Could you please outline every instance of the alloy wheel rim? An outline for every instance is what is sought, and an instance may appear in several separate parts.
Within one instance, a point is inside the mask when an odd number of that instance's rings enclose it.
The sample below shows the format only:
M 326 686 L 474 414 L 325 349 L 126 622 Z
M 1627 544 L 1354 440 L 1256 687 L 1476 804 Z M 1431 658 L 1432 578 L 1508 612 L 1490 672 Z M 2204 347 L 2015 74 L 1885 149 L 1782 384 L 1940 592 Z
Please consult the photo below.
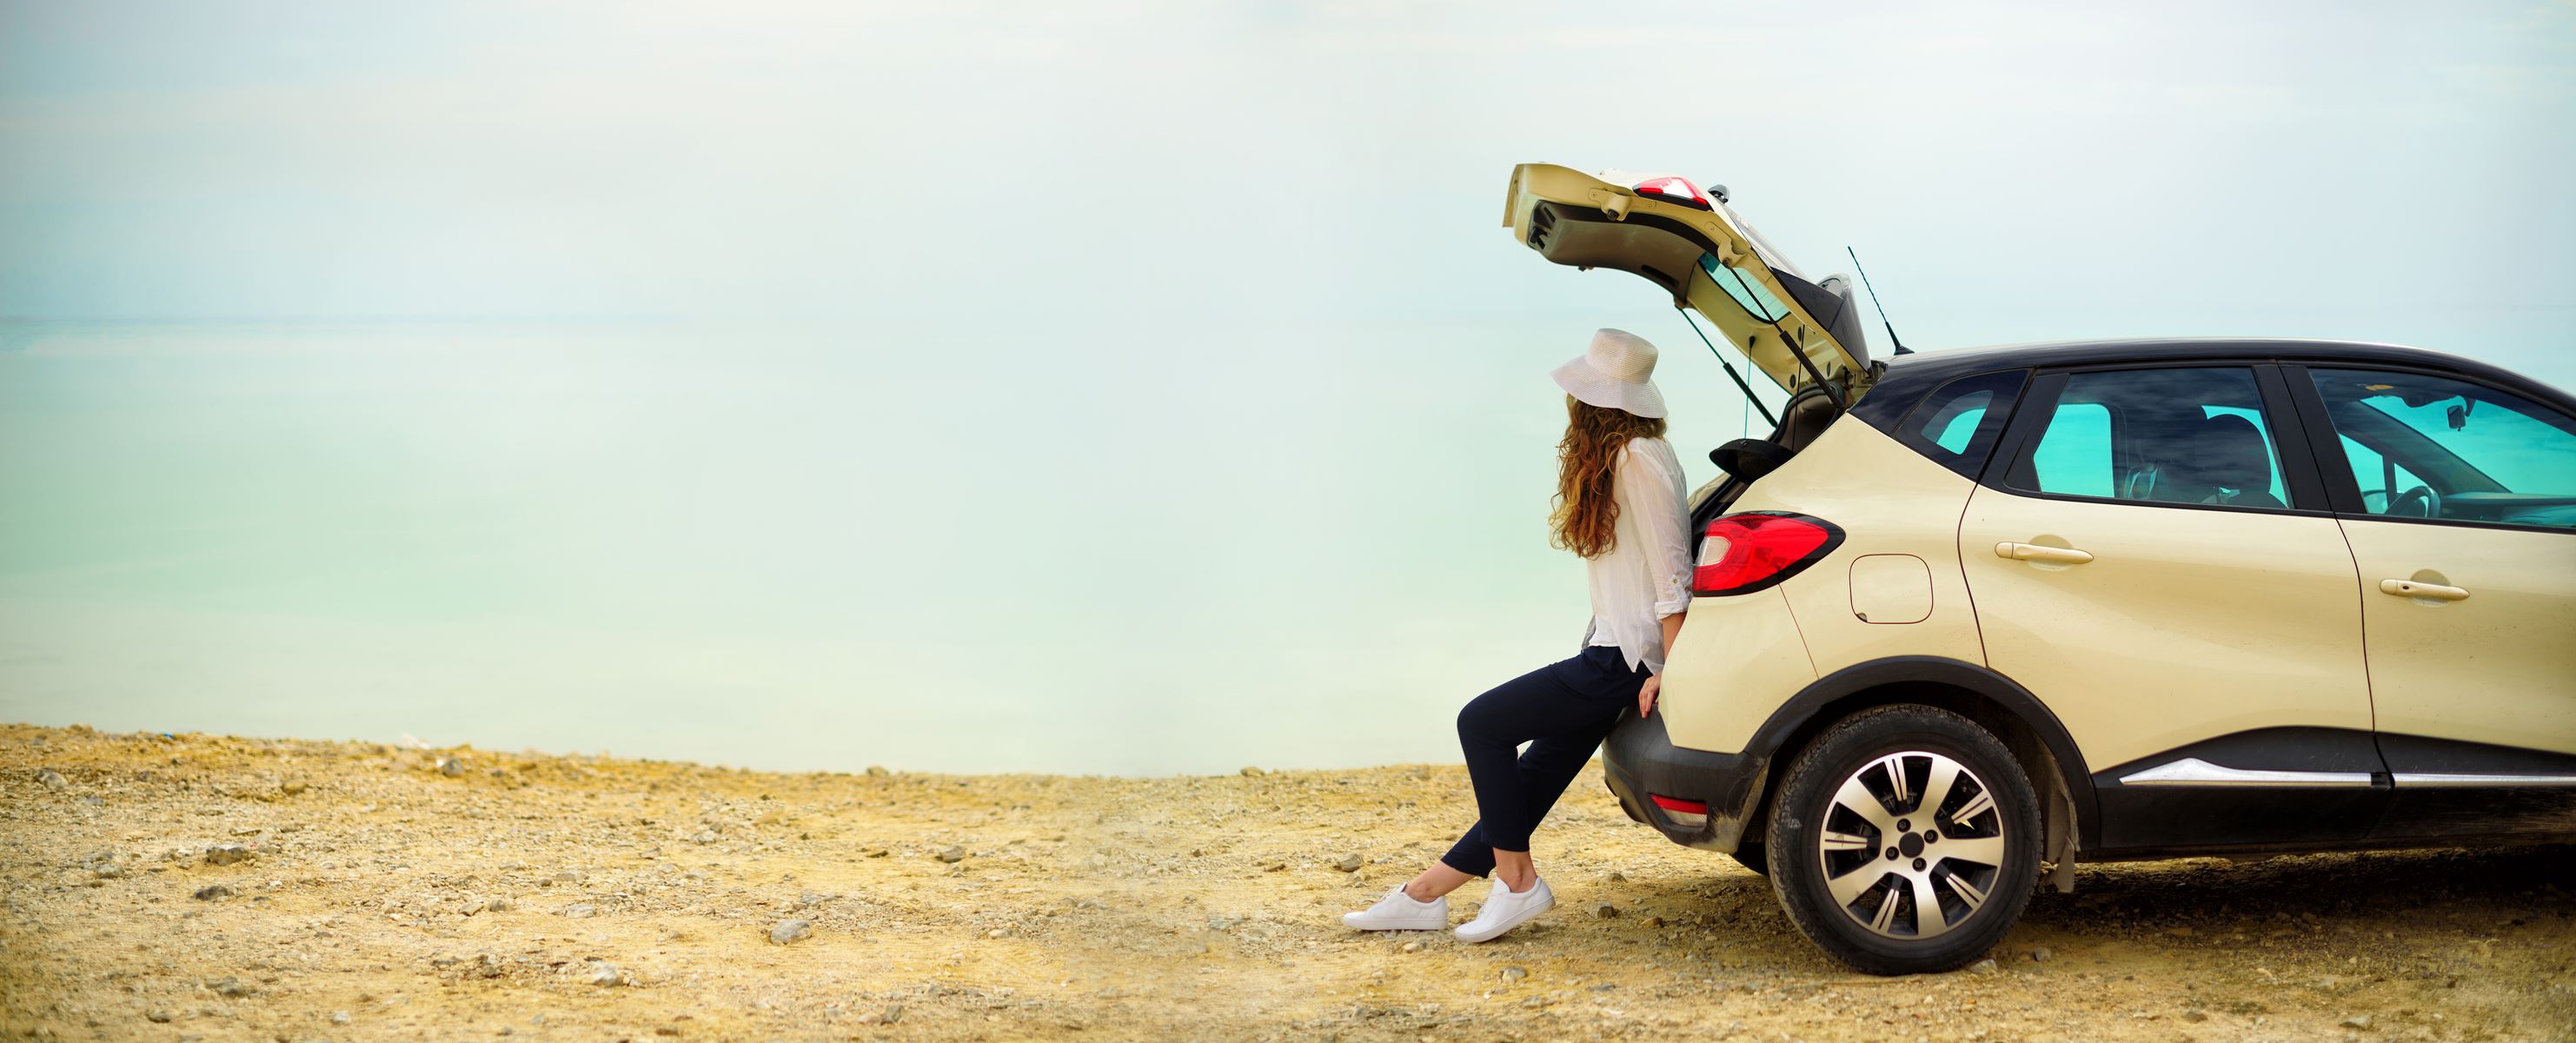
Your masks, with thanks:
M 1916 942 L 1944 935 L 1974 917 L 1989 900 L 2001 874 L 2007 841 L 2005 823 L 1992 790 L 1967 766 L 1941 753 L 1913 750 L 1880 756 L 1853 771 L 1832 794 L 1815 845 L 1829 900 L 1857 925 L 1886 938 Z

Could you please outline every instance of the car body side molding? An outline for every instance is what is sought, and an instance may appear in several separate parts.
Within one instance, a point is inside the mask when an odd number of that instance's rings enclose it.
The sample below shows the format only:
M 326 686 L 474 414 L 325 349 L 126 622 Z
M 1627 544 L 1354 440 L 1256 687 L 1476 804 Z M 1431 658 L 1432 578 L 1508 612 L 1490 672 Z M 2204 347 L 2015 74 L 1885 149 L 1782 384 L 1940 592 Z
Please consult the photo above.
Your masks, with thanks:
M 2118 777 L 2122 786 L 2305 787 L 2371 787 L 2375 779 L 2370 772 L 2336 772 L 2239 769 L 2216 764 L 2194 757 L 2187 757 Z

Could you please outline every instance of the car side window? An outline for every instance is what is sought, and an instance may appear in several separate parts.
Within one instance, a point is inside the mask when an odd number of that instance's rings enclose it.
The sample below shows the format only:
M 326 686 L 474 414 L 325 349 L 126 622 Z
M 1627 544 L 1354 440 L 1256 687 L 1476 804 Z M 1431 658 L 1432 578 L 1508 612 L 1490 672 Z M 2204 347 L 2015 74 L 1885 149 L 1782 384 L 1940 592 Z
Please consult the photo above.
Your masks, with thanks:
M 2367 513 L 2386 516 L 2576 528 L 2576 420 L 2513 394 L 2466 381 L 2404 372 L 2316 369 L 2309 371 L 2332 419 Z
M 1901 442 L 1961 475 L 1973 478 L 1982 470 L 2028 372 L 2024 369 L 1959 378 L 1937 388 L 1911 411 L 1895 432 Z
M 2252 370 L 2240 366 L 2083 372 L 2070 375 L 2038 437 L 2007 472 L 2006 485 L 2026 491 L 2109 500 L 2259 509 L 2288 508 L 2275 441 Z

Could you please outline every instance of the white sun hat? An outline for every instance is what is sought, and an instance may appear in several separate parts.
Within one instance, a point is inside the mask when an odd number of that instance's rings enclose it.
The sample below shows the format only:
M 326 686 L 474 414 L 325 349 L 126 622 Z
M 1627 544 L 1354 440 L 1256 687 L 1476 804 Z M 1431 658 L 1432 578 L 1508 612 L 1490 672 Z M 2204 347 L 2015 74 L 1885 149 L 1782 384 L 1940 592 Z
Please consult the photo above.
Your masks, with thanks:
M 1586 353 L 1555 369 L 1551 375 L 1559 386 L 1578 400 L 1595 407 L 1619 409 L 1641 418 L 1664 418 L 1668 412 L 1662 396 L 1650 378 L 1658 357 L 1656 348 L 1645 339 L 1624 331 L 1604 328 L 1596 331 Z

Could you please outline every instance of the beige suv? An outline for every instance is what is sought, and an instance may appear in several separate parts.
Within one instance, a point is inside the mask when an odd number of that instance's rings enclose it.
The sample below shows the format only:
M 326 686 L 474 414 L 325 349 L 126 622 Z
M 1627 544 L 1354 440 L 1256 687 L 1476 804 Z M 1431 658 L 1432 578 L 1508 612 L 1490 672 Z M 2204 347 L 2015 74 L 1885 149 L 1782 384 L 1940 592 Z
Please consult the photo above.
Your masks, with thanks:
M 1883 974 L 1943 970 L 1970 963 L 2007 932 L 2040 882 L 2071 890 L 2075 862 L 2576 837 L 2576 399 L 2509 371 L 2443 354 L 2388 345 L 2286 340 L 2149 340 L 2020 346 L 1869 358 L 1848 284 L 1803 277 L 1711 191 L 1674 176 L 1636 177 L 1524 164 L 1513 174 L 1506 222 L 1517 239 L 1553 262 L 1643 275 L 1789 394 L 1770 438 L 1734 441 L 1710 454 L 1725 475 L 1693 494 L 1697 594 L 1653 715 L 1624 721 L 1604 750 L 1609 786 L 1630 814 L 1684 845 L 1724 852 L 1769 875 L 1784 910 L 1813 941 L 1854 968 Z

